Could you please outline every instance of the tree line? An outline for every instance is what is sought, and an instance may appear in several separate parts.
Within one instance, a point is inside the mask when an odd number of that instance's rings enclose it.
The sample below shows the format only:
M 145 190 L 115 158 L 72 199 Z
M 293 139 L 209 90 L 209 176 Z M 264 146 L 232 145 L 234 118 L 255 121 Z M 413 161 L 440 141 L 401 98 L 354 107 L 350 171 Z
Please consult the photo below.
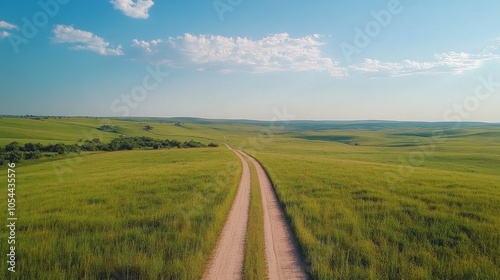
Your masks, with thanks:
M 3 147 L 0 146 L 0 166 L 6 161 L 16 163 L 22 160 L 26 160 L 39 159 L 43 157 L 51 157 L 55 155 L 61 155 L 75 153 L 97 151 L 115 151 L 141 149 L 158 149 L 181 148 L 191 148 L 214 147 L 218 147 L 217 143 L 211 143 L 207 145 L 193 140 L 181 142 L 176 140 L 161 140 L 148 137 L 123 137 L 114 139 L 108 143 L 103 143 L 100 139 L 96 138 L 91 140 L 80 141 L 76 144 L 66 144 L 62 143 L 45 145 L 38 143 L 27 143 L 22 145 L 17 142 L 13 142 L 8 144 Z

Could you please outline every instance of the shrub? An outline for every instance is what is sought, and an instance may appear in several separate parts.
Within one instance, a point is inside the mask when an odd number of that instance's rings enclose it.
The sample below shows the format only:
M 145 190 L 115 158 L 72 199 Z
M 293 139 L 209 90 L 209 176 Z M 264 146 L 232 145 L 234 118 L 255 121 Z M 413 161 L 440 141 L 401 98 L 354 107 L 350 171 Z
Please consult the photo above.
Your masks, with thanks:
M 205 145 L 199 142 L 192 140 L 188 141 L 187 141 L 182 144 L 182 147 L 187 148 L 194 148 L 205 147 Z
M 114 127 L 110 125 L 101 125 L 98 129 L 102 131 L 109 132 L 116 132 L 116 127 Z
M 40 143 L 35 144 L 33 143 L 27 143 L 23 146 L 25 147 L 20 148 L 21 151 L 29 152 L 33 152 L 39 150 L 41 150 L 42 146 Z
M 27 160 L 34 159 L 38 159 L 42 157 L 44 155 L 38 150 L 34 151 L 32 151 L 26 152 L 24 154 L 24 158 Z
M 5 152 L 4 158 L 10 162 L 13 163 L 17 163 L 22 159 L 23 155 L 23 153 L 19 151 L 10 151 L 6 153 Z
M 19 151 L 20 146 L 18 142 L 13 142 L 11 143 L 6 145 L 5 147 L 5 151 L 9 152 L 18 151 Z

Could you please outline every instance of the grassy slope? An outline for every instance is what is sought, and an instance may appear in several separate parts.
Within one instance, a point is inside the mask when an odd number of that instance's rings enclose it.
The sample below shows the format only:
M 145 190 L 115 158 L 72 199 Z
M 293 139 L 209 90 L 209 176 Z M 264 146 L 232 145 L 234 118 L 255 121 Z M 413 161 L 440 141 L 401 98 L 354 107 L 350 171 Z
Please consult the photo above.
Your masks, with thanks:
M 48 119 L 37 120 L 14 118 L 0 118 L 0 145 L 4 145 L 14 141 L 20 142 L 21 144 L 29 142 L 39 142 L 43 144 L 56 143 L 61 142 L 69 144 L 73 144 L 80 140 L 90 140 L 97 137 L 106 142 L 118 137 L 122 134 L 128 136 L 144 136 L 161 139 L 173 139 L 181 141 L 193 140 L 200 141 L 207 143 L 211 141 L 224 141 L 220 131 L 210 126 L 194 124 L 185 124 L 180 127 L 168 122 L 145 122 L 125 121 L 113 119 L 93 118 L 78 118 Z M 105 124 L 117 127 L 117 133 L 105 132 L 96 129 Z M 142 128 L 147 124 L 153 126 L 153 130 L 149 132 Z
M 59 181 L 50 163 L 35 164 L 17 168 L 18 182 L 17 196 L 18 206 L 18 266 L 17 279 L 95 279 L 114 275 L 138 275 L 145 279 L 195 279 L 200 277 L 220 231 L 233 199 L 241 170 L 236 158 L 226 148 L 213 149 L 199 149 L 117 152 L 84 156 L 74 167 L 70 175 Z M 6 252 L 6 242 L 1 242 L 1 250 Z
M 386 172 L 397 172 L 401 167 L 399 161 L 420 149 L 413 146 L 388 147 L 388 143 L 423 141 L 417 137 L 396 139 L 385 132 L 363 132 L 350 131 L 333 134 L 355 134 L 362 146 L 345 145 L 336 141 L 308 141 L 284 137 L 276 137 L 259 151 L 252 152 L 265 165 L 276 185 L 279 197 L 291 222 L 307 260 L 312 276 L 317 279 L 403 278 L 414 279 L 456 278 L 479 279 L 494 279 L 500 276 L 499 239 L 500 219 L 497 214 L 500 210 L 500 195 L 498 171 L 500 167 L 500 147 L 490 135 L 453 137 L 437 144 L 435 150 L 424 157 L 424 161 L 409 169 L 403 168 L 402 179 L 391 184 L 386 181 Z M 318 135 L 322 133 L 314 132 L 300 136 Z M 363 140 L 366 134 L 371 134 L 371 138 Z M 323 136 L 330 136 L 333 132 L 325 132 Z
M 99 124 L 98 120 L 88 119 L 85 124 L 72 124 L 71 122 L 65 123 L 60 120 L 48 119 L 50 120 L 36 120 L 12 118 L 0 118 L 0 145 L 4 145 L 14 141 L 22 143 L 37 141 L 44 144 L 62 142 L 70 144 L 74 144 L 79 139 L 86 139 L 85 135 L 89 135 L 101 132 L 95 128 L 99 128 Z M 102 133 L 104 140 L 110 140 L 113 135 L 109 133 Z

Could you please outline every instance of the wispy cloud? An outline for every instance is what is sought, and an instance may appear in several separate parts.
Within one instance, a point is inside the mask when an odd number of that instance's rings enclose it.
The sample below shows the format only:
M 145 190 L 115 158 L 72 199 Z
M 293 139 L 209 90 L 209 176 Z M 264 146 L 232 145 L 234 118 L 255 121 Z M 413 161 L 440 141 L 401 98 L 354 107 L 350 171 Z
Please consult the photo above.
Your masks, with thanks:
M 443 73 L 460 74 L 480 68 L 484 61 L 500 60 L 500 55 L 496 55 L 490 51 L 495 50 L 498 46 L 495 47 L 491 46 L 486 48 L 482 54 L 474 54 L 463 52 L 456 52 L 452 51 L 433 55 L 435 60 L 425 61 L 416 61 L 408 59 L 404 60 L 401 62 L 383 62 L 379 60 L 366 58 L 363 63 L 349 66 L 349 70 L 352 72 L 377 73 L 378 75 L 401 76 L 405 76 L 419 74 L 438 74 Z
M 154 0 L 111 0 L 111 4 L 112 3 L 115 9 L 121 10 L 124 14 L 130 17 L 140 19 L 145 19 L 149 17 L 149 10 L 154 4 Z
M 118 47 L 114 48 L 110 47 L 110 43 L 106 42 L 103 38 L 97 36 L 90 32 L 77 29 L 74 29 L 73 26 L 56 25 L 53 30 L 54 35 L 53 40 L 56 43 L 66 43 L 75 44 L 70 48 L 76 50 L 87 50 L 95 52 L 101 55 L 123 55 L 122 46 L 118 44 Z
M 8 30 L 19 29 L 18 26 L 15 25 L 7 22 L 5 21 L 0 21 L 0 29 L 6 29 Z M 9 37 L 11 34 L 9 32 L 5 31 L 0 31 L 0 40 Z
M 492 53 L 500 51 L 500 37 L 498 37 L 497 39 L 496 37 L 495 43 L 492 45 L 487 46 L 484 51 L 485 54 L 492 54 Z
M 321 47 L 325 44 L 319 40 L 320 36 L 318 34 L 295 38 L 286 33 L 270 35 L 258 40 L 254 40 L 244 37 L 230 37 L 207 35 L 193 35 L 188 33 L 181 36 L 164 40 L 143 41 L 133 40 L 133 46 L 141 49 L 150 54 L 156 54 L 155 57 L 159 59 L 163 58 L 163 62 L 174 67 L 189 67 L 200 70 L 213 70 L 226 72 L 243 71 L 253 72 L 300 71 L 325 71 L 336 77 L 345 77 L 345 69 L 338 66 L 337 62 L 322 55 Z
M 0 39 L 2 39 L 10 36 L 10 33 L 5 31 L 1 31 L 3 32 L 0 32 Z
M 485 47 L 483 52 L 479 54 L 452 51 L 435 54 L 433 58 L 425 61 L 420 61 L 408 58 L 401 61 L 388 62 L 373 58 L 366 58 L 362 63 L 342 66 L 335 59 L 323 55 L 323 48 L 326 44 L 321 41 L 321 36 L 316 34 L 302 37 L 292 37 L 286 33 L 270 35 L 255 41 L 245 37 L 229 37 L 210 35 L 194 35 L 187 33 L 182 36 L 161 40 L 142 41 L 137 39 L 133 39 L 133 47 L 142 50 L 147 57 L 157 63 L 162 62 L 173 67 L 189 68 L 203 71 L 210 70 L 225 72 L 245 71 L 250 72 L 265 72 L 288 71 L 292 72 L 305 71 L 321 71 L 330 73 L 334 77 L 362 76 L 379 77 L 387 76 L 392 77 L 425 74 L 452 74 L 459 75 L 480 68 L 485 61 L 500 60 L 500 38 L 492 45 Z
M 11 24 L 5 21 L 0 21 L 0 28 L 12 30 L 13 29 L 19 29 L 17 25 Z

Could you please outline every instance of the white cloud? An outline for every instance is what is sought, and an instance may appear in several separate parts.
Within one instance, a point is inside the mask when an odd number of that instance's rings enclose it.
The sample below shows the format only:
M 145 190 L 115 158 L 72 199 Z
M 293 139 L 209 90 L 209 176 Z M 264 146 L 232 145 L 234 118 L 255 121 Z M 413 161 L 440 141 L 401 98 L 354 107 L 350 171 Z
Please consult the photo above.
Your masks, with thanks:
M 0 21 L 0 28 L 12 30 L 13 29 L 19 29 L 18 26 L 9 23 L 4 21 Z
M 0 39 L 2 39 L 10 36 L 10 33 L 5 31 L 1 31 L 3 32 L 0 32 Z
M 255 41 L 245 37 L 231 37 L 207 35 L 193 35 L 188 33 L 181 36 L 164 40 L 141 41 L 134 38 L 132 46 L 143 51 L 149 59 L 156 63 L 165 63 L 172 67 L 178 67 L 194 69 L 201 71 L 209 71 L 232 72 L 236 71 L 263 72 L 288 71 L 292 72 L 305 71 L 322 71 L 330 73 L 334 77 L 361 76 L 379 77 L 386 76 L 395 77 L 422 74 L 452 74 L 459 75 L 480 68 L 486 61 L 500 60 L 500 38 L 492 45 L 485 48 L 483 53 L 477 54 L 452 51 L 435 54 L 433 58 L 425 61 L 411 59 L 389 62 L 373 58 L 366 58 L 362 63 L 344 66 L 338 64 L 335 59 L 326 56 L 321 52 L 325 44 L 320 41 L 321 36 L 316 34 L 302 37 L 292 37 L 286 33 L 270 35 Z
M 133 43 L 132 46 L 135 47 L 140 48 L 144 50 L 148 53 L 153 53 L 157 51 L 155 50 L 153 50 L 153 48 L 156 49 L 157 46 L 163 42 L 162 40 L 154 40 L 147 42 L 149 41 L 140 41 L 136 39 L 133 39 Z
M 484 62 L 490 60 L 498 60 L 500 57 L 492 54 L 473 54 L 462 52 L 456 52 L 452 51 L 450 52 L 435 54 L 434 60 L 422 62 L 407 59 L 400 62 L 382 62 L 376 59 L 371 59 L 367 58 L 363 63 L 349 66 L 349 70 L 356 72 L 387 74 L 391 76 L 402 76 L 427 73 L 428 74 L 447 73 L 458 74 L 462 74 L 467 71 L 478 69 L 482 64 Z
M 491 54 L 499 50 L 500 50 L 500 37 L 498 38 L 496 38 L 496 42 L 492 45 L 486 47 L 484 51 L 485 54 Z
M 345 76 L 345 69 L 338 66 L 337 62 L 322 55 L 321 47 L 325 44 L 319 41 L 320 36 L 318 34 L 294 38 L 285 33 L 270 35 L 259 40 L 254 40 L 244 37 L 231 37 L 188 34 L 163 41 L 159 40 L 145 41 L 133 40 L 133 46 L 144 50 L 145 52 L 163 54 L 163 56 L 156 55 L 157 59 L 163 58 L 163 62 L 174 67 L 190 67 L 194 69 L 204 70 L 211 69 L 224 72 L 243 71 L 256 72 L 297 71 L 327 71 L 333 76 L 341 77 Z
M 477 69 L 481 66 L 482 62 L 488 59 L 488 57 L 462 52 L 455 52 L 451 51 L 446 53 L 437 54 L 435 55 L 438 67 L 448 67 L 453 73 L 458 74 L 462 74 L 466 71 Z
M 71 26 L 60 25 L 56 25 L 53 30 L 54 35 L 53 40 L 56 43 L 68 43 L 75 44 L 71 49 L 80 50 L 87 50 L 95 52 L 102 55 L 123 55 L 123 53 L 121 45 L 118 45 L 118 47 L 114 48 L 109 47 L 110 43 L 106 42 L 103 38 L 97 36 L 90 32 L 81 30 L 75 29 Z
M 148 12 L 150 8 L 154 5 L 154 0 L 111 0 L 112 5 L 113 4 L 114 8 L 120 10 L 126 15 L 133 18 L 144 19 L 148 18 L 149 16 Z
M 18 26 L 9 23 L 5 21 L 0 21 L 0 29 L 6 29 L 8 30 L 19 29 Z M 5 31 L 0 31 L 0 40 L 9 37 L 11 34 L 9 32 Z
M 400 62 L 382 62 L 376 59 L 365 59 L 364 63 L 348 66 L 349 70 L 356 72 L 387 74 L 391 76 L 404 76 L 418 74 L 437 74 L 441 73 L 462 74 L 466 72 L 480 68 L 484 62 L 498 60 L 500 60 L 500 54 L 496 53 L 500 48 L 500 37 L 496 39 L 495 44 L 485 47 L 481 54 L 475 54 L 464 52 L 459 52 L 451 51 L 434 55 L 434 60 L 422 62 L 407 59 Z

